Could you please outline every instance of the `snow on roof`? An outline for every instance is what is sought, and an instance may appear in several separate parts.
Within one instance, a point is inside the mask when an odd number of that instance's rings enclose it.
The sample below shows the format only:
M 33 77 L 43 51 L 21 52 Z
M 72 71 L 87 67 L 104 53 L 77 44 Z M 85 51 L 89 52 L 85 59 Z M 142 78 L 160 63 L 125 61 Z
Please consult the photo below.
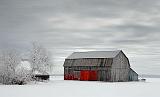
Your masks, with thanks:
M 117 50 L 115 51 L 96 51 L 82 52 L 75 52 L 71 54 L 71 55 L 66 58 L 67 59 L 74 59 L 87 58 L 113 58 L 117 56 L 115 55 L 118 55 L 121 50 Z

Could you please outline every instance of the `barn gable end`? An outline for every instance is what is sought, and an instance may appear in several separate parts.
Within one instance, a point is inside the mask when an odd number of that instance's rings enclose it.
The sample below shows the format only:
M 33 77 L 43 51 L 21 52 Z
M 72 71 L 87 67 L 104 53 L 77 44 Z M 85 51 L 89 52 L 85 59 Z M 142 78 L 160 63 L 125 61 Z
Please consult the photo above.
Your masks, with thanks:
M 115 81 L 117 82 L 118 81 L 128 81 L 128 76 L 130 65 L 129 60 L 128 59 L 122 51 L 120 51 L 120 52 L 113 60 L 113 62 L 111 72 L 112 79 L 110 80 Z

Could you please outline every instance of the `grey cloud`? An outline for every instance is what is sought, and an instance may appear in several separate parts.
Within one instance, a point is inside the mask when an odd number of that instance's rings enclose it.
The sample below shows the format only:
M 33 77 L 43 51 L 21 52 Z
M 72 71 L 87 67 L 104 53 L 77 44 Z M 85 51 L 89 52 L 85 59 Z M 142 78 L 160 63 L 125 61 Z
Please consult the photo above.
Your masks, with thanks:
M 126 32 L 128 31 L 129 32 L 137 32 L 138 35 L 144 35 L 144 33 L 148 33 L 147 34 L 151 32 L 156 32 L 160 30 L 158 27 L 159 26 L 148 26 L 136 24 L 124 24 L 126 25 L 121 25 L 113 27 L 113 29 L 115 29 Z
M 1 0 L 0 3 L 0 48 L 8 48 L 10 47 L 17 48 L 22 51 L 27 51 L 30 47 L 32 41 L 38 41 L 44 45 L 52 52 L 55 59 L 55 64 L 58 64 L 62 66 L 65 57 L 66 57 L 71 53 L 75 51 L 101 50 L 108 50 L 123 49 L 128 55 L 135 69 L 137 69 L 139 73 L 143 73 L 150 72 L 151 65 L 146 63 L 155 64 L 151 73 L 157 73 L 159 66 L 158 61 L 160 44 L 159 46 L 160 38 L 159 40 L 160 33 L 159 24 L 160 18 L 159 9 L 160 1 L 158 0 L 120 0 L 58 0 L 60 1 L 54 0 Z M 144 62 L 146 59 L 150 62 Z M 146 69 L 142 69 L 146 66 Z M 152 60 L 151 62 L 148 59 Z

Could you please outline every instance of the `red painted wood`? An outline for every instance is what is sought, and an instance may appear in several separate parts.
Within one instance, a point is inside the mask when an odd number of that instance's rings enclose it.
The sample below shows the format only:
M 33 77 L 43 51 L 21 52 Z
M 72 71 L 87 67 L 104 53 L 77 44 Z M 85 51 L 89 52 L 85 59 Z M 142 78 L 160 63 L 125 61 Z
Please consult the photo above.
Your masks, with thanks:
M 64 80 L 74 80 L 74 78 L 73 74 L 65 74 L 64 76 Z
M 78 80 L 78 76 L 77 78 L 74 74 L 73 76 L 73 80 Z
M 93 70 L 91 71 L 90 72 L 90 79 L 88 80 L 95 81 L 97 80 L 97 71 Z
M 64 75 L 64 80 L 67 80 L 68 78 L 67 74 Z
M 80 78 L 78 78 L 75 76 L 73 75 L 75 74 L 65 74 L 64 76 L 64 80 L 79 80 L 79 79 L 83 81 L 96 81 L 97 79 L 97 71 L 95 70 L 81 70 L 80 73 Z
M 80 80 L 84 81 L 88 81 L 89 79 L 89 75 L 90 77 L 89 72 L 88 70 L 82 70 L 80 73 Z
M 96 81 L 97 79 L 97 71 L 91 70 L 82 70 L 80 73 L 80 80 L 85 81 Z

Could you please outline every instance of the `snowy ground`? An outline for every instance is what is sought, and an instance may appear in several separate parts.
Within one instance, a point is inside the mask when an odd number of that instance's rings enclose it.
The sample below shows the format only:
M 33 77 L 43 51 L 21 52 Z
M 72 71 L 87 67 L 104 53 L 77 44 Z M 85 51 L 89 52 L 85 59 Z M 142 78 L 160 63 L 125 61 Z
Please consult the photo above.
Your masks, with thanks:
M 82 81 L 65 81 L 64 82 L 63 77 L 53 77 L 49 82 L 43 83 L 39 83 L 19 86 L 20 85 L 0 85 L 0 97 L 160 97 L 160 78 L 147 78 L 147 81 L 145 82 L 115 82 L 117 83 L 102 82 L 92 81 L 94 82 Z

